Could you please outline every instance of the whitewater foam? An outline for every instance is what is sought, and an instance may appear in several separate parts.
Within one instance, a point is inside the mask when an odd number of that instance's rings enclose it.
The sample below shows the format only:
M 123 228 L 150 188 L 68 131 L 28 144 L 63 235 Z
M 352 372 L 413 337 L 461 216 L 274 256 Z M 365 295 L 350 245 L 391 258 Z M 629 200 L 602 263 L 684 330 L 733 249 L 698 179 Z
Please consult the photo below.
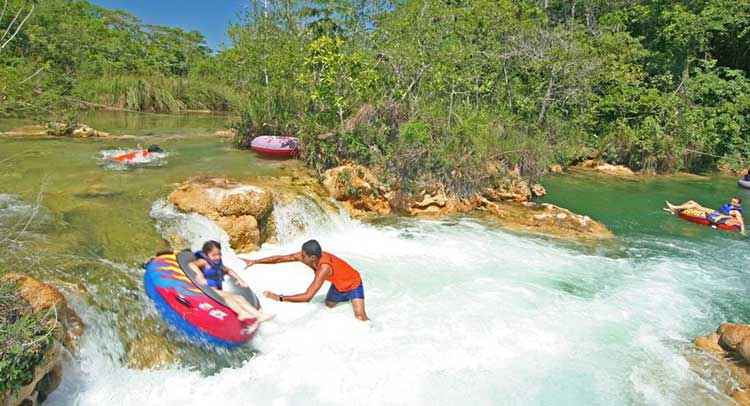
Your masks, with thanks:
M 262 299 L 264 310 L 277 314 L 277 319 L 263 326 L 253 345 L 260 353 L 238 368 L 227 368 L 209 377 L 179 367 L 162 371 L 134 371 L 121 367 L 122 349 L 110 343 L 118 341 L 106 315 L 98 314 L 82 303 L 74 303 L 91 327 L 84 338 L 79 370 L 70 361 L 63 385 L 48 401 L 53 405 L 190 405 L 194 404 L 253 405 L 354 405 L 547 404 L 551 405 L 714 404 L 728 401 L 723 395 L 707 390 L 702 378 L 690 372 L 683 352 L 694 332 L 709 324 L 705 301 L 728 275 L 725 269 L 696 264 L 690 257 L 657 256 L 632 259 L 588 255 L 541 240 L 518 237 L 467 219 L 450 222 L 407 220 L 388 226 L 376 226 L 341 218 L 331 219 L 303 203 L 294 203 L 279 211 L 284 218 L 297 216 L 299 224 L 283 224 L 279 244 L 266 244 L 250 258 L 297 251 L 304 240 L 312 237 L 362 272 L 370 323 L 357 322 L 348 303 L 329 311 L 322 303 L 327 284 L 309 304 L 280 303 Z M 303 264 L 258 265 L 242 270 L 229 249 L 224 255 L 257 293 L 266 290 L 287 294 L 302 293 L 314 276 Z M 179 212 L 164 201 L 155 203 L 152 212 L 162 233 L 178 232 L 196 249 L 207 237 L 228 243 L 227 235 L 204 217 Z

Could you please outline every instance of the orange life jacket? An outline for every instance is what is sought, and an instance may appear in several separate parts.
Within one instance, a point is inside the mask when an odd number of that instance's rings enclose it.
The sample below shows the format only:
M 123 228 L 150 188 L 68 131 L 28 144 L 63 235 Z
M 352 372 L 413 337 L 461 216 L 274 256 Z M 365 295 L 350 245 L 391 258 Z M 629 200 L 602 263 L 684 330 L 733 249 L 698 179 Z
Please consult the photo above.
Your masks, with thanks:
M 148 156 L 149 152 L 145 150 L 138 150 L 127 153 L 111 158 L 110 159 L 117 162 L 123 162 L 130 161 L 138 157 L 139 154 L 144 158 Z
M 327 279 L 338 291 L 343 292 L 357 288 L 362 282 L 359 272 L 343 260 L 330 253 L 324 251 L 318 265 L 319 267 L 326 263 L 332 268 L 333 272 Z

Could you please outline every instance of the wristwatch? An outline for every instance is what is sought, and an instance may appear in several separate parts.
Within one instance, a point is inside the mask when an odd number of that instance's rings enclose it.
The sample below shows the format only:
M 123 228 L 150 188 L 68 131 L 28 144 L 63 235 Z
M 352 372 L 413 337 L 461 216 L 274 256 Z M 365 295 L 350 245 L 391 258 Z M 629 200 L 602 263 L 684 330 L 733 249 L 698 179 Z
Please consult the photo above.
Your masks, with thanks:
M 279 295 L 279 300 L 280 302 L 284 302 L 284 295 L 282 294 Z

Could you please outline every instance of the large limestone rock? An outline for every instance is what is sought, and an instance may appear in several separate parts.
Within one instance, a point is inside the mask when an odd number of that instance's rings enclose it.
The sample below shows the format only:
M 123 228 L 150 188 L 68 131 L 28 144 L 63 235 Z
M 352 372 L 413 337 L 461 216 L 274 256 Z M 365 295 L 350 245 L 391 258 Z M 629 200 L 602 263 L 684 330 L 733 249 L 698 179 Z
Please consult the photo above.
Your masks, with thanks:
M 273 203 L 273 196 L 271 192 L 263 188 L 238 181 L 224 178 L 206 177 L 198 177 L 187 180 L 169 195 L 168 200 L 182 211 L 198 213 L 214 221 L 228 233 L 232 247 L 239 252 L 247 252 L 255 250 L 268 238 L 266 227 L 270 226 Z
M 386 215 L 391 213 L 392 208 L 387 196 L 389 191 L 381 185 L 369 169 L 359 165 L 349 164 L 327 170 L 324 175 L 323 184 L 330 195 L 339 202 L 355 217 L 362 217 L 370 215 Z
M 725 389 L 728 395 L 740 405 L 745 406 L 750 406 L 750 362 L 750 324 L 741 324 L 723 323 L 716 331 L 704 336 L 695 338 L 693 342 L 696 347 L 717 357 L 724 365 L 729 372 L 736 384 L 728 385 Z
M 19 288 L 18 292 L 20 297 L 27 302 L 35 314 L 46 315 L 53 314 L 52 343 L 44 354 L 40 363 L 34 368 L 32 381 L 15 393 L 0 393 L 0 405 L 6 406 L 25 405 L 35 405 L 44 401 L 50 393 L 58 387 L 62 379 L 63 372 L 61 358 L 63 348 L 75 354 L 78 350 L 78 343 L 84 329 L 84 325 L 81 319 L 67 305 L 65 299 L 58 289 L 28 276 L 16 273 L 12 273 L 1 276 L 0 281 L 12 281 L 18 284 Z

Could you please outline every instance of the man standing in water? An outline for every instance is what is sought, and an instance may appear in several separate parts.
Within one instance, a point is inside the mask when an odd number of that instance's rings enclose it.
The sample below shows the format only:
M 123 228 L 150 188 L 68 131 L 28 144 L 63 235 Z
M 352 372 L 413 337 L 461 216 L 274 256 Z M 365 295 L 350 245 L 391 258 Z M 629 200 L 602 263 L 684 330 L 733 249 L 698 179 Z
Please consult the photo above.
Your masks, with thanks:
M 274 264 L 290 262 L 302 262 L 315 272 L 315 278 L 304 293 L 287 296 L 265 290 L 264 295 L 268 298 L 282 302 L 309 302 L 320 289 L 325 280 L 331 281 L 331 286 L 326 296 L 325 303 L 327 307 L 332 308 L 340 302 L 351 301 L 355 316 L 360 320 L 365 321 L 369 320 L 365 312 L 363 284 L 359 272 L 341 259 L 327 252 L 323 252 L 319 243 L 313 239 L 304 243 L 300 252 L 287 255 L 275 256 L 254 260 L 243 259 L 248 266 L 256 264 Z

